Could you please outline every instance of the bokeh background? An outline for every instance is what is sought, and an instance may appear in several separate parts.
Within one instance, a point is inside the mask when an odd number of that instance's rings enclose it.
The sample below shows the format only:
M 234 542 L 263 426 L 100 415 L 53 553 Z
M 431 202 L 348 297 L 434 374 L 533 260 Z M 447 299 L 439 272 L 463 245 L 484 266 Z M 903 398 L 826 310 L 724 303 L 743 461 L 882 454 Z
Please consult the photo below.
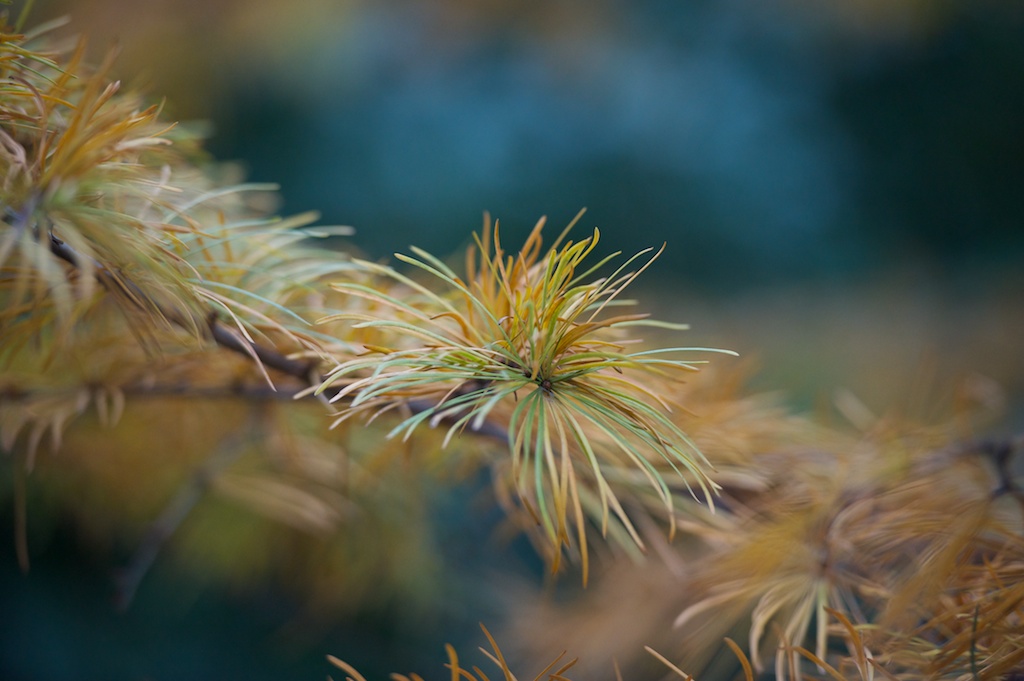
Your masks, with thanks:
M 87 34 L 94 58 L 118 45 L 117 77 L 165 101 L 166 117 L 208 127 L 211 155 L 243 166 L 249 179 L 280 183 L 283 214 L 318 209 L 326 223 L 353 225 L 357 235 L 339 247 L 382 258 L 413 243 L 439 254 L 458 252 L 489 210 L 511 245 L 543 215 L 557 229 L 586 206 L 579 233 L 599 227 L 607 251 L 669 245 L 649 276 L 642 299 L 661 316 L 691 323 L 690 343 L 734 348 L 757 367 L 751 388 L 784 391 L 795 408 L 817 409 L 840 389 L 855 394 L 872 410 L 928 411 L 967 391 L 1003 414 L 994 432 L 1024 431 L 1024 5 L 1014 0 L 569 0 L 552 2 L 485 0 L 37 0 L 33 13 L 38 21 L 70 15 L 69 32 Z M 425 627 L 398 611 L 364 613 L 309 640 L 279 633 L 286 614 L 271 590 L 237 597 L 196 586 L 193 577 L 158 566 L 139 608 L 121 616 L 107 606 L 105 566 L 82 561 L 80 545 L 68 538 L 69 549 L 54 541 L 28 578 L 18 576 L 11 551 L 3 551 L 0 595 L 7 611 L 0 636 L 0 678 L 322 678 L 326 651 L 380 670 L 440 670 L 441 642 L 473 636 L 477 613 L 447 614 Z M 458 505 L 440 510 L 458 528 Z

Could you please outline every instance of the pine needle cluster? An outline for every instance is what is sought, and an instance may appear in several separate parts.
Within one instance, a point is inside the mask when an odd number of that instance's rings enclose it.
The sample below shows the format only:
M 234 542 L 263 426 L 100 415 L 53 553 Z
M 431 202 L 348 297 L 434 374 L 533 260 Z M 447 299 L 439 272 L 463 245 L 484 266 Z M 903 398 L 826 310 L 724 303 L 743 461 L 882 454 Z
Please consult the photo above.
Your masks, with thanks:
M 333 284 L 334 290 L 376 303 L 380 315 L 348 312 L 331 315 L 321 321 L 354 321 L 357 329 L 375 329 L 395 347 L 367 345 L 368 352 L 332 368 L 318 390 L 338 388 L 331 401 L 346 401 L 337 423 L 367 412 L 372 417 L 405 407 L 406 415 L 390 433 L 410 438 L 420 424 L 447 425 L 445 444 L 460 434 L 498 426 L 505 433 L 511 460 L 499 459 L 497 479 L 507 484 L 535 523 L 543 528 L 556 569 L 562 545 L 576 549 L 582 560 L 584 582 L 588 573 L 587 524 L 589 519 L 607 536 L 610 515 L 639 547 L 644 544 L 605 474 L 626 480 L 631 469 L 641 474 L 662 503 L 671 528 L 674 532 L 673 493 L 666 477 L 713 505 L 713 483 L 705 457 L 669 417 L 672 407 L 651 385 L 670 385 L 702 364 L 697 353 L 724 352 L 705 348 L 648 348 L 624 333 L 639 326 L 673 328 L 644 314 L 604 314 L 627 302 L 619 295 L 654 259 L 628 269 L 650 251 L 642 251 L 606 276 L 593 277 L 613 256 L 592 264 L 584 262 L 598 244 L 599 232 L 579 242 L 564 241 L 572 223 L 546 252 L 542 247 L 542 219 L 516 255 L 504 252 L 497 227 L 486 226 L 467 256 L 465 280 L 442 261 L 416 248 L 416 257 L 398 256 L 400 260 L 425 272 L 443 289 L 439 293 L 391 268 L 367 262 L 356 264 L 404 289 L 399 294 L 386 282 Z

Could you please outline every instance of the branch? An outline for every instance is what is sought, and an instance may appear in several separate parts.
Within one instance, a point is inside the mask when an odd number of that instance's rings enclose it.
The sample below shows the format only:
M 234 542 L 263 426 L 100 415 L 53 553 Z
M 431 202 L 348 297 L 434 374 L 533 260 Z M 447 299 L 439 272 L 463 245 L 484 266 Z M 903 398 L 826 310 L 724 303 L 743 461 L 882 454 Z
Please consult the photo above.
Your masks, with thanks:
M 304 386 L 315 387 L 321 382 L 315 372 L 317 364 L 315 360 L 300 361 L 289 358 L 273 348 L 249 341 L 220 321 L 212 311 L 208 317 L 208 326 L 213 340 L 220 346 L 238 353 L 301 381 Z M 189 328 L 185 315 L 177 310 L 169 310 L 157 303 L 130 280 L 113 275 L 105 265 L 93 259 L 92 265 L 101 284 L 109 291 L 121 291 L 138 306 L 149 305 L 167 319 L 185 329 Z M 51 251 L 58 257 L 80 270 L 83 256 L 63 241 L 51 233 L 49 237 Z M 507 441 L 508 434 L 505 429 L 485 423 L 478 429 L 471 431 L 477 435 L 493 438 L 503 442 Z M 411 402 L 405 404 L 414 414 L 424 411 L 434 405 Z
M 308 384 L 312 384 L 311 375 L 315 369 L 317 362 L 295 360 L 287 357 L 276 350 L 245 339 L 221 322 L 212 311 L 207 322 L 212 339 L 220 346 L 251 358 L 256 357 L 261 363 L 282 373 L 299 379 Z M 116 276 L 101 262 L 91 259 L 97 280 L 109 291 L 123 293 L 139 307 L 149 306 L 174 324 L 187 330 L 189 326 L 186 315 L 176 309 L 168 309 L 155 301 L 130 280 Z M 49 237 L 51 253 L 78 269 L 84 257 L 66 243 L 51 233 Z
M 235 383 L 221 385 L 199 386 L 185 382 L 156 384 L 141 382 L 112 386 L 125 396 L 143 398 L 178 397 L 192 399 L 245 399 L 255 401 L 290 401 L 296 399 L 306 388 L 278 389 L 263 385 L 242 385 Z M 15 386 L 5 385 L 0 387 L 0 404 L 9 403 L 27 402 L 37 398 L 59 397 L 78 393 L 81 387 L 31 389 Z M 106 387 L 101 384 L 91 384 L 85 387 Z
M 1011 465 L 1015 455 L 1024 451 L 1024 434 L 1020 434 L 1015 437 L 1002 439 L 993 438 L 980 441 L 975 445 L 976 451 L 991 458 L 1001 485 L 993 491 L 993 496 L 999 496 L 1005 494 L 1017 497 L 1024 501 L 1024 492 L 1016 482 Z

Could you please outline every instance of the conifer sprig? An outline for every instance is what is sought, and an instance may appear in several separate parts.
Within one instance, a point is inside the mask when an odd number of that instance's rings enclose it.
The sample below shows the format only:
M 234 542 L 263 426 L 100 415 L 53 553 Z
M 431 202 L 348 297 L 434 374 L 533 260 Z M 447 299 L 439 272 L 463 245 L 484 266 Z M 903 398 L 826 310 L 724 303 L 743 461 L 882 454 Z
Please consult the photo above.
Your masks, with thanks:
M 439 259 L 419 249 L 396 258 L 427 275 L 426 284 L 384 265 L 367 262 L 357 264 L 391 284 L 334 283 L 334 290 L 372 302 L 378 313 L 344 312 L 324 317 L 323 322 L 352 321 L 356 329 L 378 331 L 381 344 L 366 344 L 367 353 L 341 362 L 328 374 L 318 391 L 336 390 L 331 400 L 347 402 L 337 421 L 363 415 L 372 418 L 403 406 L 412 408 L 390 433 L 407 438 L 422 424 L 447 424 L 446 443 L 461 433 L 495 422 L 505 427 L 512 462 L 511 481 L 522 502 L 555 549 L 555 566 L 563 546 L 576 547 L 587 570 L 586 516 L 590 516 L 606 534 L 612 514 L 638 546 L 643 544 L 606 472 L 624 468 L 640 470 L 673 523 L 673 491 L 663 475 L 667 465 L 695 497 L 698 493 L 711 504 L 715 484 L 708 475 L 709 465 L 684 432 L 669 419 L 670 404 L 644 385 L 645 379 L 673 380 L 704 363 L 694 353 L 727 351 L 704 348 L 646 348 L 624 333 L 634 327 L 686 328 L 649 319 L 646 314 L 609 314 L 610 310 L 632 302 L 619 299 L 622 293 L 661 253 L 646 249 L 627 259 L 607 276 L 593 276 L 619 254 L 613 254 L 591 265 L 587 261 L 599 242 L 599 230 L 578 242 L 565 239 L 575 220 L 545 252 L 542 247 L 543 220 L 539 221 L 518 253 L 507 254 L 501 244 L 498 226 L 487 223 L 467 256 L 465 280 Z

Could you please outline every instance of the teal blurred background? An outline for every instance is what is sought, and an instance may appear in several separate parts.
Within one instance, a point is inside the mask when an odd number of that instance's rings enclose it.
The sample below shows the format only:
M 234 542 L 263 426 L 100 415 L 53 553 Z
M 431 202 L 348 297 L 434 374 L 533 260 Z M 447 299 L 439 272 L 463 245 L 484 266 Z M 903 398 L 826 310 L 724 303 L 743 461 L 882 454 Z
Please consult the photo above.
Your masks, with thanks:
M 629 250 L 670 242 L 660 274 L 692 289 L 717 294 L 791 280 L 850 281 L 915 262 L 944 276 L 977 275 L 1021 261 L 1024 91 L 1018 84 L 1024 69 L 1024 10 L 1018 2 L 727 0 L 516 2 L 305 0 L 301 2 L 41 0 L 36 15 L 71 14 L 73 30 L 88 33 L 97 56 L 116 40 L 124 52 L 117 75 L 157 96 L 167 95 L 170 117 L 211 122 L 210 148 L 218 158 L 241 160 L 252 179 L 282 184 L 284 213 L 316 208 L 327 222 L 351 224 L 359 231 L 354 243 L 376 257 L 414 243 L 442 254 L 461 246 L 486 210 L 521 234 L 542 214 L 560 226 L 586 206 L 585 226 L 601 226 L 609 248 Z
M 71 15 L 70 32 L 88 34 L 93 55 L 119 44 L 118 78 L 166 100 L 167 117 L 210 125 L 209 149 L 217 159 L 242 163 L 250 180 L 279 182 L 284 214 L 319 209 L 325 223 L 353 225 L 358 234 L 344 246 L 380 258 L 414 244 L 443 255 L 459 250 L 487 211 L 500 220 L 509 245 L 545 214 L 556 229 L 586 207 L 579 234 L 598 226 L 607 251 L 669 245 L 648 280 L 645 302 L 664 316 L 693 324 L 692 344 L 732 347 L 764 364 L 754 385 L 785 390 L 803 407 L 842 385 L 878 410 L 908 396 L 920 400 L 966 376 L 983 378 L 1002 397 L 1003 430 L 1024 430 L 1024 368 L 1020 348 L 1024 333 L 1024 5 L 1017 1 L 863 0 L 573 0 L 566 2 L 297 0 L 39 0 L 36 18 Z M 440 670 L 441 641 L 470 638 L 478 614 L 466 612 L 461 633 L 395 634 L 394 614 L 375 615 L 287 652 L 261 642 L 281 614 L 272 596 L 212 601 L 177 615 L 160 594 L 188 576 L 154 574 L 152 619 L 129 625 L 105 609 L 102 566 L 84 569 L 81 554 L 65 547 L 26 578 L 14 574 L 13 551 L 4 551 L 1 595 L 8 613 L 0 640 L 0 679 L 322 678 L 326 651 L 350 659 L 370 648 L 352 632 L 378 630 L 394 636 L 381 650 L 380 670 Z M 110 655 L 86 656 L 52 642 L 79 636 L 83 626 Z M 176 624 L 170 637 L 155 623 L 169 611 Z M 181 668 L 169 662 L 179 655 L 209 662 Z M 80 581 L 69 597 L 58 596 L 65 585 Z M 125 643 L 126 626 L 139 641 Z

